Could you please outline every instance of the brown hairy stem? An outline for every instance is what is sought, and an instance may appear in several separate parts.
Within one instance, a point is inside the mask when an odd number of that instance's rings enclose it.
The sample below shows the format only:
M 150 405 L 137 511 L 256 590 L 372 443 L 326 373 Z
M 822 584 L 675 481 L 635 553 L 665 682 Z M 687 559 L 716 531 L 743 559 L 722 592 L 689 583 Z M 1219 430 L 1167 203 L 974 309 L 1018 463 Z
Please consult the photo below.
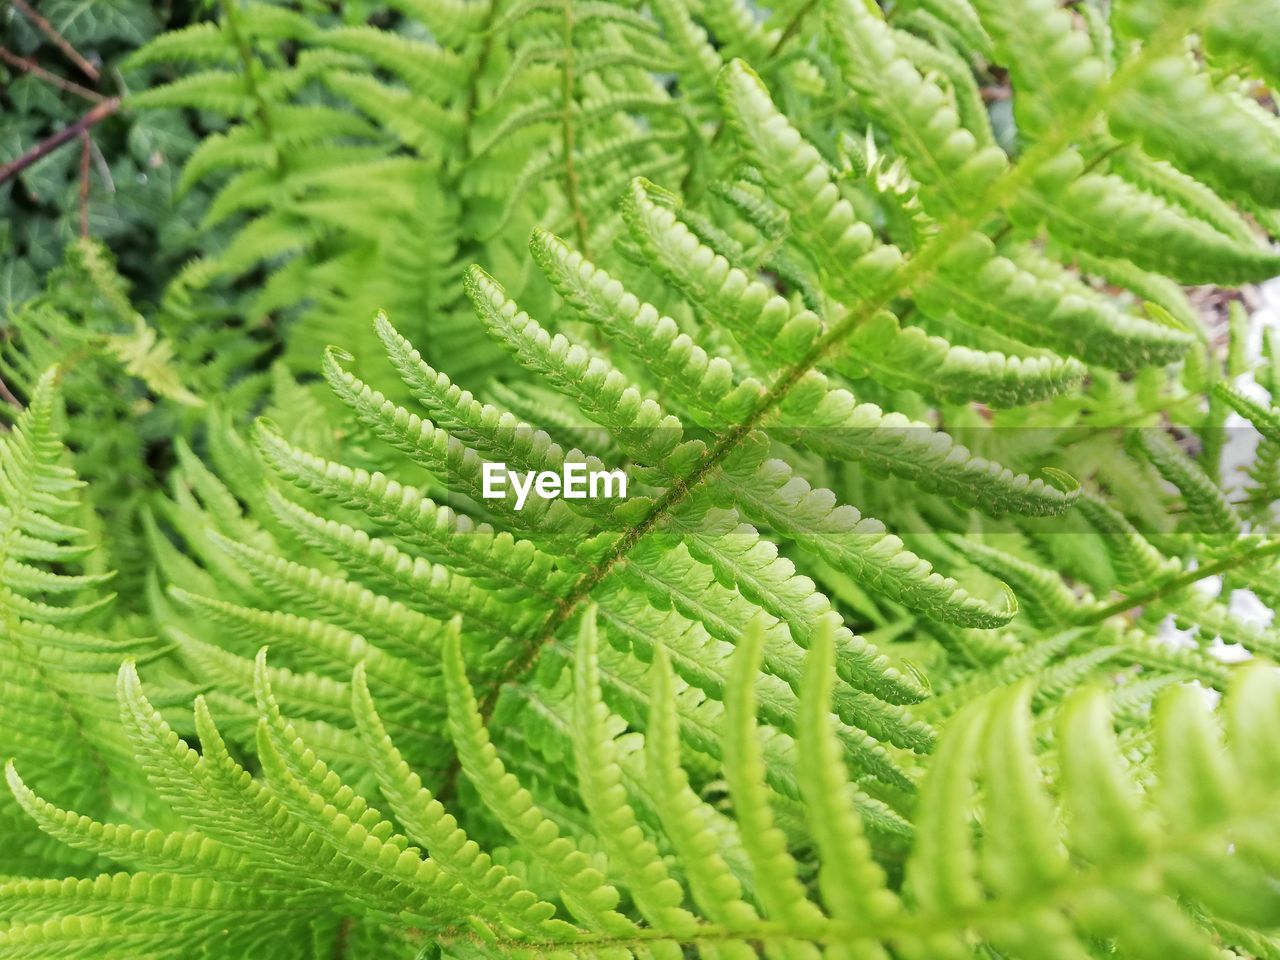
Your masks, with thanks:
M 0 376 L 0 399 L 9 404 L 20 411 L 25 409 L 23 404 L 11 390 L 5 381 Z
M 22 70 L 44 81 L 65 92 L 73 94 L 96 103 L 104 102 L 106 98 L 94 91 L 44 69 L 33 60 L 18 55 L 0 45 L 0 59 L 12 66 Z
M 78 137 L 99 122 L 117 112 L 121 104 L 120 97 L 113 97 L 104 101 L 84 115 L 78 120 L 47 138 L 18 158 L 0 166 L 0 184 L 2 184 L 64 144 Z
M 56 46 L 91 80 L 96 83 L 100 78 L 100 73 L 89 61 L 76 50 L 72 44 L 55 29 L 49 21 L 29 6 L 26 0 L 12 0 L 13 7 L 17 9 Z
M 80 224 L 80 236 L 86 240 L 89 235 L 89 212 L 88 203 L 89 199 L 90 147 L 91 143 L 88 128 L 80 131 L 81 146 L 79 200 Z

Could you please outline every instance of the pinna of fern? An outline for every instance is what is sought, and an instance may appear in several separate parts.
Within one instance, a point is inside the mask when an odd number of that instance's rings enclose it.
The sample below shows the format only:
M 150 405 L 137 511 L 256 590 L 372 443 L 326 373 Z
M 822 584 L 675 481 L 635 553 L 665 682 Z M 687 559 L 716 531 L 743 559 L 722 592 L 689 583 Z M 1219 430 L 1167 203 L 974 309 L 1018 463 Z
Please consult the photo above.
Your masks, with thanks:
M 236 330 L 207 330 L 195 336 L 170 337 L 166 316 L 147 319 L 131 302 L 128 288 L 107 250 L 96 241 L 81 239 L 67 245 L 64 263 L 47 276 L 44 290 L 11 315 L 0 352 L 0 373 L 13 390 L 30 397 L 43 374 L 52 366 L 58 366 L 60 389 L 72 413 L 65 421 L 65 440 L 74 451 L 74 467 L 85 481 L 86 521 L 92 519 L 97 547 L 89 559 L 99 569 L 114 568 L 121 607 L 131 611 L 141 610 L 150 561 L 140 530 L 149 499 L 163 483 L 147 465 L 151 449 L 203 421 L 206 395 L 217 393 L 228 406 L 245 403 L 259 391 L 252 368 L 259 361 L 262 348 Z M 6 405 L 0 415 L 10 416 L 13 409 Z

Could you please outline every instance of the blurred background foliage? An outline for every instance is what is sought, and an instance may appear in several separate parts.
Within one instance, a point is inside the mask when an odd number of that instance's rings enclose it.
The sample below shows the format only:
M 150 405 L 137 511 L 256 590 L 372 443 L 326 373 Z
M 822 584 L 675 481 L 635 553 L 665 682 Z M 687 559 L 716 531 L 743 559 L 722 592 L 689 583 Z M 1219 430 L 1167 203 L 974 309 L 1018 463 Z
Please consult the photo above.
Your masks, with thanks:
M 178 197 L 175 185 L 183 162 L 197 143 L 201 132 L 194 118 L 177 111 L 114 111 L 88 128 L 88 165 L 80 136 L 52 150 L 0 185 L 0 316 L 39 293 L 43 278 L 62 262 L 64 248 L 82 232 L 110 246 L 137 298 L 151 300 L 193 246 L 199 214 L 206 201 L 197 191 Z M 7 0 L 0 15 L 0 164 L 13 162 L 103 104 L 144 84 L 145 77 L 121 70 L 122 59 L 161 31 L 184 25 L 210 12 L 199 4 L 142 0 Z
M 172 322 L 153 310 L 169 280 L 197 246 L 208 191 L 177 189 L 182 166 L 208 128 L 197 113 L 175 109 L 136 111 L 124 108 L 128 95 L 148 86 L 154 72 L 127 69 L 125 58 L 157 35 L 215 15 L 209 4 L 162 0 L 6 0 L 0 8 L 0 278 L 0 366 L 5 396 L 0 415 L 10 421 L 38 373 L 55 362 L 64 365 L 71 445 L 92 486 L 93 511 L 84 517 L 113 545 L 100 564 L 117 567 L 127 606 L 139 605 L 147 552 L 142 542 L 145 502 L 160 488 L 173 461 L 172 440 L 196 425 L 205 405 L 197 394 L 225 375 L 226 364 L 216 363 L 199 327 L 189 326 L 176 338 Z

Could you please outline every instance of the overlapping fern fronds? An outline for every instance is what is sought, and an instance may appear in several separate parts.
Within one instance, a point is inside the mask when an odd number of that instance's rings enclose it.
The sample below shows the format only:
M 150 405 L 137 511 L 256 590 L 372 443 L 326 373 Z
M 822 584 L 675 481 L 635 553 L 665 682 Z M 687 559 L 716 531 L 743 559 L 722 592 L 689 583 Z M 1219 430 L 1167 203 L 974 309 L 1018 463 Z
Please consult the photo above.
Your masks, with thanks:
M 195 260 L 172 284 L 170 300 L 181 305 L 211 285 L 263 273 L 244 309 L 295 318 L 299 327 L 286 339 L 287 355 L 297 369 L 308 370 L 325 342 L 354 342 L 365 330 L 351 321 L 381 307 L 393 311 L 414 335 L 431 331 L 433 356 L 446 357 L 462 373 L 492 364 L 495 353 L 470 322 L 462 292 L 463 272 L 471 261 L 511 262 L 523 234 L 536 219 L 573 225 L 580 240 L 606 243 L 616 228 L 609 210 L 621 184 L 638 171 L 679 177 L 687 168 L 697 100 L 673 97 L 656 75 L 693 57 L 711 75 L 714 59 L 705 37 L 678 4 L 655 10 L 659 22 L 613 3 L 557 4 L 470 0 L 460 3 L 393 3 L 383 27 L 313 17 L 272 4 L 228 2 L 217 25 L 206 23 L 163 36 L 132 57 L 133 66 L 186 62 L 200 68 L 138 94 L 131 101 L 136 108 L 189 107 L 226 117 L 228 128 L 205 139 L 183 170 L 184 186 L 213 179 L 222 184 L 206 213 L 205 227 L 234 223 L 232 238 L 218 251 Z
M 75 470 L 89 483 L 84 495 L 91 509 L 84 518 L 99 527 L 93 565 L 115 569 L 123 607 L 135 612 L 145 607 L 144 593 L 151 566 L 142 531 L 143 520 L 164 480 L 156 476 L 149 463 L 159 445 L 203 420 L 206 395 L 233 405 L 260 392 L 253 369 L 264 348 L 237 328 L 191 330 L 183 323 L 178 337 L 172 336 L 171 316 L 145 318 L 130 300 L 129 292 L 106 250 L 96 242 L 83 239 L 67 245 L 65 262 L 46 277 L 45 290 L 11 315 L 0 348 L 0 375 L 9 388 L 29 397 L 47 369 L 59 366 L 61 389 L 73 411 L 66 424 L 68 444 L 75 450 Z M 0 415 L 8 416 L 13 408 L 4 406 Z
M 947 730 L 919 796 L 915 841 L 898 890 L 875 857 L 844 773 L 843 746 L 829 715 L 838 655 L 830 629 L 821 630 L 804 659 L 797 730 L 798 788 L 818 865 L 814 897 L 772 808 L 755 712 L 764 630 L 752 627 L 733 656 L 725 689 L 724 778 L 737 821 L 728 820 L 695 792 L 681 760 L 680 685 L 663 651 L 653 660 L 643 746 L 621 736 L 603 697 L 593 612 L 577 634 L 571 690 L 563 694 L 582 814 L 568 822 L 524 788 L 495 751 L 466 672 L 456 629 L 446 632 L 441 650 L 450 737 L 479 800 L 514 842 L 498 856 L 477 844 L 404 759 L 380 715 L 361 664 L 351 680 L 351 709 L 387 812 L 379 811 L 316 754 L 277 700 L 264 649 L 254 671 L 260 780 L 230 756 L 205 700 L 195 703 L 201 754 L 177 737 L 146 697 L 132 663 L 120 670 L 119 697 L 123 723 L 153 786 L 186 824 L 185 832 L 145 833 L 62 809 L 34 794 L 11 763 L 7 777 L 20 803 L 49 834 L 137 869 L 92 880 L 18 880 L 0 884 L 0 903 L 26 916 L 0 933 L 4 951 L 72 955 L 90 944 L 126 943 L 152 957 L 189 956 L 191 951 L 309 957 L 334 935 L 344 954 L 411 957 L 428 952 L 462 956 L 681 956 L 690 945 L 712 956 L 819 956 L 824 949 L 852 956 L 969 957 L 974 937 L 1011 956 L 1090 956 L 1100 939 L 1133 956 L 1219 957 L 1218 940 L 1263 944 L 1246 931 L 1280 923 L 1280 906 L 1272 892 L 1280 757 L 1271 729 L 1280 721 L 1280 683 L 1271 667 L 1250 667 L 1239 675 L 1221 709 L 1227 741 L 1205 699 L 1186 687 L 1160 696 L 1149 741 L 1155 772 L 1145 792 L 1115 735 L 1107 693 L 1090 687 L 1074 693 L 1060 709 L 1054 750 L 1058 789 L 1051 795 L 1037 755 L 1028 684 L 974 698 Z M 638 918 L 619 912 L 625 896 Z
M 128 806 L 143 809 L 137 796 L 130 797 L 134 769 L 131 755 L 122 738 L 111 697 L 113 671 L 124 656 L 148 659 L 156 653 L 155 643 L 117 635 L 104 629 L 104 610 L 115 597 L 105 591 L 111 572 L 93 572 L 94 539 L 81 525 L 86 517 L 79 501 L 80 482 L 68 464 L 61 438 L 64 420 L 57 392 L 58 368 L 51 368 L 37 379 L 27 407 L 0 443 L 0 609 L 4 670 L 0 685 L 0 732 L 8 751 L 36 776 L 58 784 L 66 799 L 93 815 Z M 69 866 L 83 870 L 95 857 L 72 854 L 38 834 L 7 795 L 0 805 L 0 822 L 5 836 L 6 873 L 35 875 L 60 874 Z
M 1277 206 L 1277 118 L 1244 92 L 1274 75 L 1270 44 L 1229 42 L 1246 4 L 1133 2 L 1069 11 L 1048 0 L 784 4 L 761 20 L 742 4 L 471 3 L 397 6 L 391 29 L 343 25 L 271 5 L 228 6 L 222 21 L 158 42 L 144 58 L 195 58 L 214 67 L 142 95 L 155 104 L 192 103 L 236 120 L 197 153 L 188 174 L 237 169 L 212 212 L 246 217 L 230 247 L 194 264 L 179 286 L 268 267 L 257 309 L 309 306 L 291 351 L 319 332 L 356 349 L 326 348 L 320 368 L 344 415 L 338 427 L 311 393 L 279 374 L 272 413 L 243 435 L 232 403 L 211 411 L 146 530 L 155 570 L 145 601 L 172 658 L 120 670 L 118 696 L 127 744 L 174 819 L 83 811 L 18 757 L 10 787 L 44 831 L 135 872 L 0 886 L 0 955 L 84 956 L 88 944 L 119 943 L 119 956 L 477 956 L 1064 957 L 1268 957 L 1279 951 L 1275 827 L 1278 630 L 1243 620 L 1229 600 L 1241 588 L 1275 607 L 1276 379 L 1258 371 L 1268 402 L 1238 389 L 1239 347 L 1223 365 L 1183 284 L 1244 285 L 1280 272 L 1266 229 Z M 626 470 L 626 499 L 486 498 L 483 469 L 494 461 L 519 471 Z M 1264 437 L 1243 504 L 1223 492 L 1218 435 L 1234 409 Z M 1015 125 L 997 138 L 978 84 L 1008 71 Z M 477 330 L 510 357 L 496 386 L 478 375 Z M 379 304 L 373 332 L 398 379 L 377 364 L 364 335 L 341 336 Z M 418 258 L 424 223 L 449 231 Z M 1221 695 L 1222 731 L 1199 684 Z M 1248 665 L 1215 655 L 1238 643 Z

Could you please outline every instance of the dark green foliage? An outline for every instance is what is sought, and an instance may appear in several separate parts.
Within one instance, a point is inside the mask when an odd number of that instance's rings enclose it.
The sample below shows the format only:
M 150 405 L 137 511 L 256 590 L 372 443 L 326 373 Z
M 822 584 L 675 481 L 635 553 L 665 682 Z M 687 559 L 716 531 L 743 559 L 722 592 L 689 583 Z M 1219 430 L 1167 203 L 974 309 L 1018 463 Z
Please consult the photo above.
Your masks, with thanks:
M 175 110 L 143 114 L 114 113 L 89 128 L 92 139 L 87 178 L 82 173 L 82 141 L 77 138 L 47 154 L 0 187 L 0 317 L 43 288 L 42 277 L 61 262 L 64 248 L 81 234 L 82 215 L 87 215 L 88 234 L 111 245 L 121 266 L 148 300 L 159 292 L 163 277 L 179 266 L 193 237 L 203 198 L 196 194 L 180 202 L 176 188 L 180 168 L 198 141 L 201 131 Z M 121 69 L 123 57 L 165 29 L 194 15 L 186 4 L 153 4 L 140 0 L 47 0 L 29 5 L 98 76 L 92 78 L 27 13 L 7 3 L 0 24 L 0 43 L 10 55 L 75 86 L 69 90 L 6 59 L 0 66 L 0 163 L 8 164 L 108 100 L 146 82 L 144 76 Z M 85 179 L 88 195 L 80 197 Z

